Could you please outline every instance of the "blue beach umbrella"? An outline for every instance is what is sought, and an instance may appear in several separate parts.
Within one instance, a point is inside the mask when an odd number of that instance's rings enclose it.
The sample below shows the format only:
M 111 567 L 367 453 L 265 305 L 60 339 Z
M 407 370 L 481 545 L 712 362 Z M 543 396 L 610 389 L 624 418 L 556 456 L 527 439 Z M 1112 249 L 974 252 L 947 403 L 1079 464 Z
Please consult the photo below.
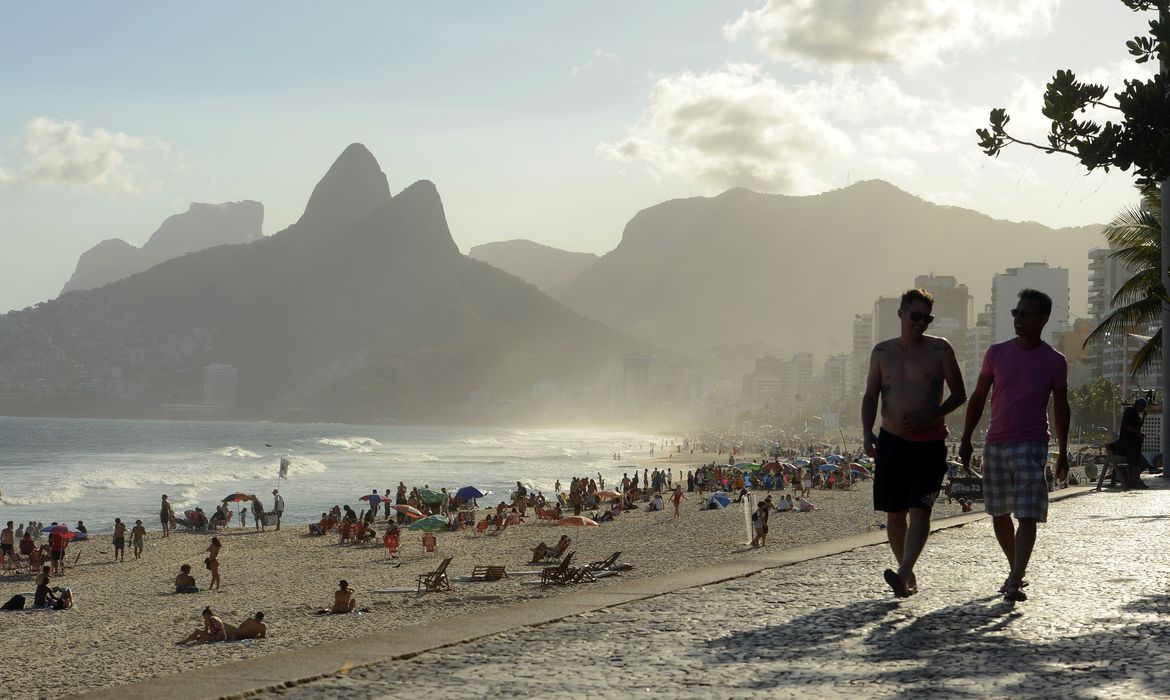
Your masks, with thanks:
M 730 497 L 724 493 L 720 492 L 710 496 L 708 503 L 710 504 L 714 503 L 723 508 L 727 507 L 731 501 Z
M 458 499 L 465 500 L 469 500 L 484 497 L 486 494 L 473 486 L 466 486 L 459 489 L 455 494 Z

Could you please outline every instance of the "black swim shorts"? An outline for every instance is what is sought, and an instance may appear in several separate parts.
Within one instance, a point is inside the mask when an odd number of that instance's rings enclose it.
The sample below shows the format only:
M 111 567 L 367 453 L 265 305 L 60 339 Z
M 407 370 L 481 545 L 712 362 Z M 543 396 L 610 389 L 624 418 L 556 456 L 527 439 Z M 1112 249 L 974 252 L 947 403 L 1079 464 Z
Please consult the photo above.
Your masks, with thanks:
M 922 441 L 910 441 L 882 430 L 878 436 L 873 491 L 875 511 L 898 512 L 912 508 L 931 509 L 941 490 L 943 480 L 947 471 L 947 448 L 944 440 Z

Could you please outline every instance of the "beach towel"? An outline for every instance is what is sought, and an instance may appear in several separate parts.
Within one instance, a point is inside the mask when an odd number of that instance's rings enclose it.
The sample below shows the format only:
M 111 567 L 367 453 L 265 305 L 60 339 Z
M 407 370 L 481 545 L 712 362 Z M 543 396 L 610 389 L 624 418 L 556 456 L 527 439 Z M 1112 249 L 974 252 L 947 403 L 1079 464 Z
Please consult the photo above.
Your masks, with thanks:
M 0 607 L 0 610 L 7 611 L 13 611 L 24 610 L 26 603 L 26 599 L 24 595 L 16 594 Z

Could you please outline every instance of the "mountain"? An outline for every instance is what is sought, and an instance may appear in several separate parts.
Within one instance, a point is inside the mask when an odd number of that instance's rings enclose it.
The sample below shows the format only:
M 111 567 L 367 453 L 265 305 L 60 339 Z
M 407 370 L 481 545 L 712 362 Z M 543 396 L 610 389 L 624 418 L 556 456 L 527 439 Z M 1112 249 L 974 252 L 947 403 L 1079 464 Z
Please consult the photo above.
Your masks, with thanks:
M 565 251 L 523 239 L 515 239 L 510 241 L 494 242 L 472 247 L 468 253 L 470 257 L 487 263 L 521 278 L 545 292 L 576 277 L 599 259 L 596 254 Z
M 189 253 L 220 245 L 243 243 L 259 239 L 262 235 L 263 207 L 259 202 L 245 201 L 218 204 L 192 203 L 187 212 L 168 217 L 142 247 L 138 248 L 120 239 L 109 239 L 99 243 L 81 255 L 74 272 L 63 288 L 62 292 L 99 287 L 147 269 L 159 263 Z
M 1069 268 L 1074 315 L 1086 297 L 1088 249 L 1103 242 L 1097 226 L 1055 230 L 1036 223 L 999 221 L 969 209 L 931 204 L 882 181 L 869 181 L 814 196 L 767 195 L 736 188 L 714 197 L 673 200 L 642 210 L 628 223 L 618 246 L 574 279 L 552 290 L 552 295 L 583 314 L 638 337 L 678 349 L 704 349 L 740 340 L 758 339 L 790 353 L 808 350 L 818 356 L 851 351 L 853 315 L 871 311 L 877 297 L 901 294 L 921 274 L 953 275 L 970 288 L 978 312 L 989 301 L 992 275 L 1031 260 Z
M 554 380 L 568 393 L 594 386 L 603 368 L 620 362 L 622 352 L 648 347 L 576 314 L 514 276 L 462 255 L 452 239 L 436 186 L 419 180 L 395 196 L 381 197 L 387 179 L 363 145 L 349 146 L 318 185 L 302 218 L 286 230 L 250 243 L 216 247 L 173 259 L 101 288 L 70 293 L 31 309 L 0 316 L 0 413 L 156 416 L 162 404 L 198 404 L 204 400 L 204 368 L 217 363 L 235 367 L 238 396 L 230 417 L 361 422 L 444 420 L 474 392 L 494 398 L 523 398 L 537 381 Z

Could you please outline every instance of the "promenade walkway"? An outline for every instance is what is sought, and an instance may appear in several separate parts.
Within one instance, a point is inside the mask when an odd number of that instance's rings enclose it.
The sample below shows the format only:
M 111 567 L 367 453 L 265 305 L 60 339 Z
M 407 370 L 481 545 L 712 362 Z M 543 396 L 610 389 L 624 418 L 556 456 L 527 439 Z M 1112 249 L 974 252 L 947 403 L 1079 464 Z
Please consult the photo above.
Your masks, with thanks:
M 378 698 L 407 693 L 436 698 L 502 695 L 517 697 L 604 697 L 635 692 L 671 697 L 776 698 L 896 697 L 901 698 L 1164 698 L 1170 695 L 1170 667 L 1163 659 L 1170 635 L 1170 485 L 1152 477 L 1150 491 L 1089 493 L 1055 502 L 1035 550 L 1026 603 L 1008 603 L 996 592 L 1007 571 L 987 518 L 967 515 L 933 535 L 917 570 L 921 593 L 906 600 L 894 599 L 881 577 L 893 557 L 879 539 L 837 543 L 837 553 L 798 561 L 746 575 L 735 570 L 744 563 L 724 565 L 730 580 L 717 581 L 712 566 L 694 580 L 676 576 L 674 586 L 657 581 L 608 594 L 582 587 L 580 594 L 560 602 L 570 616 L 542 624 L 519 615 L 511 629 L 482 637 L 485 621 L 466 620 L 466 641 L 444 644 L 442 629 L 431 649 L 408 658 L 380 662 L 299 685 L 260 693 L 268 698 Z M 115 688 L 119 697 L 158 696 L 168 679 Z M 784 552 L 766 552 L 757 559 L 783 565 Z M 183 697 L 202 697 L 196 684 Z M 424 640 L 429 632 L 415 629 L 411 634 Z M 784 516 L 776 516 L 772 527 L 783 527 Z

